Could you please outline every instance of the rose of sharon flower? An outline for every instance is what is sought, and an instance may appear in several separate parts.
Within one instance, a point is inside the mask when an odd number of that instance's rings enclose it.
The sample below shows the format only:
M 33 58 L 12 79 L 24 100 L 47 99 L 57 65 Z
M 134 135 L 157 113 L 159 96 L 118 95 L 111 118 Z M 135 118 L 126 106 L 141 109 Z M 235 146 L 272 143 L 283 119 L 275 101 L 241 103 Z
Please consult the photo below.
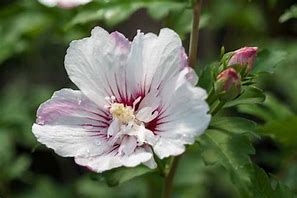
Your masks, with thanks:
M 66 9 L 76 7 L 80 5 L 86 4 L 92 1 L 93 0 L 37 0 L 41 3 L 47 6 L 51 7 L 58 6 L 58 7 Z
M 153 152 L 160 158 L 179 155 L 185 151 L 185 145 L 194 143 L 195 137 L 203 133 L 209 124 L 210 118 L 208 105 L 205 101 L 207 94 L 203 89 L 194 86 L 197 82 L 197 77 L 193 70 L 187 65 L 187 59 L 180 39 L 176 33 L 169 29 L 161 29 L 159 36 L 151 33 L 145 34 L 139 31 L 133 41 L 129 42 L 122 34 L 115 32 L 110 34 L 100 27 L 92 29 L 91 37 L 71 42 L 65 58 L 65 66 L 71 80 L 76 84 L 80 91 L 65 89 L 55 92 L 52 98 L 40 106 L 37 113 L 37 120 L 33 127 L 33 132 L 38 141 L 55 150 L 57 154 L 66 157 L 74 157 L 77 164 L 85 166 L 94 171 L 99 172 L 122 166 L 133 167 L 141 163 L 151 168 L 156 168 Z

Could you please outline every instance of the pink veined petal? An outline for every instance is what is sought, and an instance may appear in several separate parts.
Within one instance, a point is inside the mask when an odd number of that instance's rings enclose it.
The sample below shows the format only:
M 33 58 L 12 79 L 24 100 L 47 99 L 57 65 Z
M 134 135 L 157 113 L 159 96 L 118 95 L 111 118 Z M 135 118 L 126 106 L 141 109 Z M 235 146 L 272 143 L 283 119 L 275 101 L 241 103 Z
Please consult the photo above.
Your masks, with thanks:
M 65 66 L 70 78 L 86 96 L 99 106 L 103 106 L 107 102 L 103 99 L 107 96 L 115 96 L 119 100 L 127 98 L 132 93 L 129 93 L 125 83 L 126 76 L 125 67 L 126 62 L 130 48 L 130 42 L 118 33 L 114 33 L 110 34 L 100 27 L 96 27 L 92 30 L 91 37 L 75 41 L 72 41 L 65 57 Z
M 154 34 L 145 34 L 138 32 L 131 45 L 131 50 L 127 62 L 127 68 L 129 87 L 132 87 L 132 89 L 142 89 L 146 93 L 150 90 L 156 90 L 160 85 L 179 73 L 182 67 L 182 57 L 180 56 L 182 45 L 181 41 L 178 35 L 173 31 L 169 29 L 165 28 L 160 31 L 158 37 Z
M 34 124 L 32 128 L 34 135 L 37 137 L 38 141 L 55 150 L 59 154 L 63 156 L 91 156 L 100 154 L 109 149 L 107 145 L 105 145 L 106 139 L 106 132 L 111 118 L 102 110 L 101 110 L 91 101 L 79 91 L 74 91 L 70 89 L 62 89 L 62 90 L 55 92 L 52 98 L 40 106 L 37 115 L 37 124 Z

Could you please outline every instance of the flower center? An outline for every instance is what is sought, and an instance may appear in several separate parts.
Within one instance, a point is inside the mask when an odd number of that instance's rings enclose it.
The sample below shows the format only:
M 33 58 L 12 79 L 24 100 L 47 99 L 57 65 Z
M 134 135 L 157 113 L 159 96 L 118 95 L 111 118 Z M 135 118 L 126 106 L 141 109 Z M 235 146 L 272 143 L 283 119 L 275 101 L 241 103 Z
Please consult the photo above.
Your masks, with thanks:
M 113 117 L 113 118 L 117 118 L 119 120 L 123 123 L 127 124 L 135 119 L 134 111 L 132 107 L 128 106 L 125 107 L 124 104 L 118 103 L 113 103 L 112 105 L 111 103 L 110 111 Z

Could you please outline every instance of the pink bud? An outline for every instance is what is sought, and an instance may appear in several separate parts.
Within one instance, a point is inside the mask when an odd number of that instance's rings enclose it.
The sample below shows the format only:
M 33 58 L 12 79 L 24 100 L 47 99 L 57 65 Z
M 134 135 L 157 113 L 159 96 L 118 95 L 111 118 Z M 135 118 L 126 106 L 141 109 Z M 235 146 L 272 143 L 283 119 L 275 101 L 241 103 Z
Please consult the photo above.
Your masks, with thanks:
M 246 73 L 248 73 L 252 70 L 253 66 L 257 53 L 257 47 L 243 47 L 233 52 L 233 54 L 228 63 L 228 65 L 233 65 L 237 64 L 242 65 L 247 65 Z
M 222 72 L 217 76 L 217 80 L 215 84 L 215 91 L 217 94 L 220 100 L 227 101 L 229 101 L 237 97 L 239 94 L 241 90 L 241 79 L 240 74 L 237 73 L 236 70 L 230 67 L 231 68 L 228 68 Z

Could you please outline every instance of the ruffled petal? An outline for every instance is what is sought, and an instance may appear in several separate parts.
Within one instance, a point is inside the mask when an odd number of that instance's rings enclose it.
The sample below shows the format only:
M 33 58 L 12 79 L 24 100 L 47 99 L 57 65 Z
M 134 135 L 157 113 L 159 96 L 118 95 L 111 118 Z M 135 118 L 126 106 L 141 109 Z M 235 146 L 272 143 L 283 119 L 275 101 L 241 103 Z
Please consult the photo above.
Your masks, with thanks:
M 127 98 L 126 86 L 125 81 L 126 76 L 125 71 L 125 66 L 129 51 L 130 51 L 130 43 L 124 36 L 117 32 L 111 34 L 99 27 L 95 27 L 92 31 L 90 37 L 75 41 L 72 41 L 65 57 L 65 66 L 70 78 L 78 87 L 83 93 L 99 106 L 103 106 L 107 102 L 103 99 L 107 96 L 115 96 L 119 100 Z
M 181 55 L 182 49 L 183 51 L 182 43 L 178 35 L 173 31 L 169 29 L 165 28 L 160 31 L 158 36 L 152 33 L 146 34 L 139 32 L 138 33 L 132 42 L 131 46 L 131 50 L 127 62 L 127 70 L 129 87 L 135 90 L 140 90 L 144 93 L 146 93 L 150 90 L 155 90 L 168 80 L 175 76 L 185 67 L 185 63 L 184 56 Z
M 198 87 L 194 87 L 185 79 L 185 73 L 181 73 L 179 77 L 174 81 L 175 83 L 168 82 L 161 91 L 161 96 L 163 104 L 164 104 L 156 125 L 156 131 L 160 138 L 159 140 L 153 148 L 157 155 L 162 158 L 172 155 L 180 155 L 184 150 L 184 144 L 193 144 L 196 137 L 205 131 L 210 121 L 210 116 L 208 113 L 209 107 L 205 100 L 207 96 L 206 91 Z
M 113 151 L 105 154 L 104 155 L 96 156 L 88 158 L 78 157 L 75 158 L 75 162 L 80 165 L 85 166 L 94 171 L 99 173 L 108 170 L 122 166 L 130 167 L 134 167 L 142 163 L 146 164 L 151 168 L 155 168 L 155 167 L 152 161 L 153 159 L 153 154 L 149 151 L 144 148 L 140 147 L 139 147 L 135 149 L 135 151 L 130 155 L 122 155 L 116 150 Z
M 97 107 L 96 104 L 91 101 L 80 92 L 69 89 L 62 89 L 62 90 L 55 92 L 52 98 L 40 106 L 37 113 L 37 123 L 33 125 L 32 129 L 35 136 L 37 137 L 38 141 L 55 150 L 59 155 L 68 157 L 73 156 L 92 156 L 100 154 L 109 149 L 106 143 L 106 132 L 111 119 L 107 113 Z
M 196 85 L 198 82 L 198 77 L 194 69 L 189 66 L 188 63 L 188 57 L 186 53 L 185 52 L 184 48 L 182 47 L 180 51 L 181 55 L 180 54 L 181 60 L 181 70 L 186 70 L 186 78 L 192 85 Z

